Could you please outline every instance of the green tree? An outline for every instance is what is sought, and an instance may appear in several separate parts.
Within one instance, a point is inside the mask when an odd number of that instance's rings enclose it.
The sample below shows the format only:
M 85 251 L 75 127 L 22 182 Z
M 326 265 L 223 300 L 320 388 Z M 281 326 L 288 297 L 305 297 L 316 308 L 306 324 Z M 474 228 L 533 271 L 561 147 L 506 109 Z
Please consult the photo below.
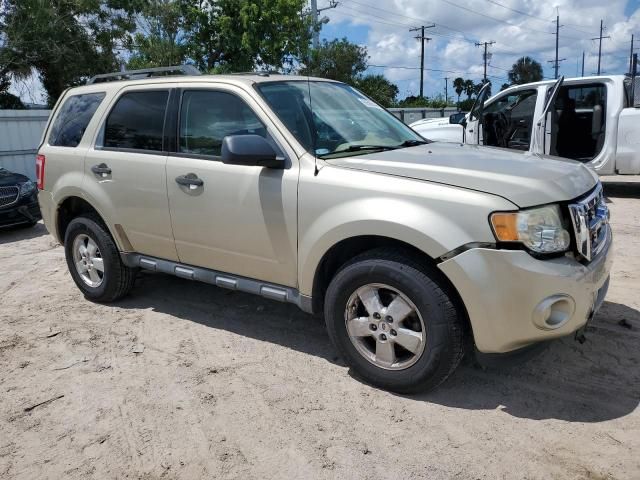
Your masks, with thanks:
M 543 70 L 541 64 L 528 56 L 524 56 L 519 59 L 513 65 L 511 69 L 508 73 L 509 80 L 512 85 L 516 85 L 539 81 L 543 79 Z
M 188 57 L 193 59 L 200 68 L 207 71 L 229 72 L 234 71 L 250 71 L 258 68 L 291 70 L 295 59 L 305 58 L 308 53 L 311 34 L 311 16 L 301 14 L 307 0 L 182 0 L 182 6 L 185 23 L 184 27 Z
M 458 77 L 453 80 L 453 86 L 458 98 L 458 103 L 460 102 L 460 98 L 461 94 L 465 91 L 465 81 L 462 77 Z
M 470 111 L 476 99 L 468 98 L 463 100 L 458 104 L 458 109 L 461 111 L 466 112 Z
M 2 75 L 0 78 L 0 109 L 24 109 L 25 107 L 20 98 L 8 92 L 11 83 L 8 75 Z
M 29 76 L 35 69 L 48 95 L 48 102 L 51 106 L 66 88 L 80 83 L 94 74 L 117 70 L 119 66 L 117 52 L 123 45 L 125 40 L 135 27 L 134 10 L 139 3 L 120 0 L 2 0 L 2 22 L 3 40 L 0 49 L 0 75 L 10 73 L 19 77 Z
M 382 75 L 367 75 L 356 80 L 355 85 L 358 89 L 370 97 L 383 106 L 389 108 L 395 105 L 399 90 L 397 86 L 388 80 Z
M 355 85 L 357 80 L 367 68 L 368 53 L 366 48 L 350 42 L 345 38 L 340 39 L 335 39 L 330 42 L 324 40 L 318 49 L 312 50 L 310 56 L 305 65 L 299 72 L 303 75 L 309 75 L 332 79 Z
M 127 47 L 133 52 L 128 62 L 128 68 L 133 69 L 177 65 L 184 63 L 187 52 L 184 31 L 184 18 L 181 4 L 176 0 L 155 0 L 144 5 L 141 10 L 136 32 L 127 42 Z

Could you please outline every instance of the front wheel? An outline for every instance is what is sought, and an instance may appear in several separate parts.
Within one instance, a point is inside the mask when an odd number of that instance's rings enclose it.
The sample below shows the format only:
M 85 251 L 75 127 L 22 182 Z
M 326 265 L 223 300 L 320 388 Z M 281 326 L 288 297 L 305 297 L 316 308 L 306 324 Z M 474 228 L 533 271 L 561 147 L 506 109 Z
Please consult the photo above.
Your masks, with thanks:
M 127 294 L 133 286 L 137 270 L 125 266 L 121 261 L 118 250 L 110 234 L 98 217 L 88 216 L 80 216 L 71 221 L 65 233 L 65 255 L 69 270 L 74 281 L 78 287 L 88 299 L 98 302 L 109 302 L 117 300 Z
M 325 319 L 330 337 L 339 352 L 354 371 L 368 382 L 386 389 L 402 393 L 430 390 L 443 382 L 455 369 L 461 360 L 463 352 L 462 322 L 452 300 L 437 282 L 438 276 L 402 253 L 384 249 L 363 254 L 341 268 L 329 285 L 325 299 Z

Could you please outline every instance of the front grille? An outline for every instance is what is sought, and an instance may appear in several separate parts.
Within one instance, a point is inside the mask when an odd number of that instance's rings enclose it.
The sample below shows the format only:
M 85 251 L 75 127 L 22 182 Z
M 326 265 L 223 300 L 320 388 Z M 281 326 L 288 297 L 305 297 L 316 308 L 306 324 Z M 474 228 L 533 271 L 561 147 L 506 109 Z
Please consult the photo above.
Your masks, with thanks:
M 577 253 L 583 258 L 589 261 L 596 256 L 606 245 L 608 238 L 609 211 L 605 201 L 601 183 L 598 183 L 597 187 L 588 195 L 569 205 L 569 209 L 576 242 Z
M 0 189 L 0 207 L 5 207 L 17 202 L 19 193 L 19 188 L 16 186 L 2 186 Z

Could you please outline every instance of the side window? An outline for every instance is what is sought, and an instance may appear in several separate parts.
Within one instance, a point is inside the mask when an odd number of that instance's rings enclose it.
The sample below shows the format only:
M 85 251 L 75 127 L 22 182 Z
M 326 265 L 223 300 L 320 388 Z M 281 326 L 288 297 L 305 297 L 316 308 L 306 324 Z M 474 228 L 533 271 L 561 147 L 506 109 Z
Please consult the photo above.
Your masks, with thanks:
M 53 146 L 71 147 L 75 147 L 79 144 L 88 125 L 95 112 L 105 96 L 105 93 L 91 93 L 72 96 L 65 100 L 52 126 L 49 138 L 49 144 Z
M 104 147 L 111 148 L 132 149 L 154 151 L 163 151 L 163 131 L 166 107 L 169 94 L 168 91 L 138 91 L 124 94 L 117 102 L 110 113 L 105 124 L 104 139 Z
M 528 150 L 531 138 L 533 120 L 537 98 L 537 90 L 526 90 L 503 96 L 485 107 L 483 122 L 483 139 L 485 145 L 496 146 L 521 150 Z
M 266 128 L 246 103 L 235 95 L 223 92 L 207 91 L 185 91 L 182 98 L 179 134 L 179 152 L 192 154 L 220 156 L 222 141 L 225 136 L 234 135 L 253 134 L 267 137 Z

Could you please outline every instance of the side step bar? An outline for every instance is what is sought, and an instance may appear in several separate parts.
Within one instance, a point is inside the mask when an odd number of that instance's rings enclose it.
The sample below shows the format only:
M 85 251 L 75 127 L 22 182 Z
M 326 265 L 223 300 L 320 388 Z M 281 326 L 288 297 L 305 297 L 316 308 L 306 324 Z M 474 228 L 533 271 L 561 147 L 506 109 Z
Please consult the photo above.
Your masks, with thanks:
M 204 268 L 186 265 L 171 261 L 134 253 L 121 253 L 121 258 L 124 264 L 129 267 L 137 267 L 152 271 L 160 272 L 191 280 L 199 281 L 220 287 L 258 295 L 268 299 L 294 304 L 307 313 L 312 313 L 312 306 L 311 297 L 300 294 L 297 289 L 263 282 L 256 280 Z

